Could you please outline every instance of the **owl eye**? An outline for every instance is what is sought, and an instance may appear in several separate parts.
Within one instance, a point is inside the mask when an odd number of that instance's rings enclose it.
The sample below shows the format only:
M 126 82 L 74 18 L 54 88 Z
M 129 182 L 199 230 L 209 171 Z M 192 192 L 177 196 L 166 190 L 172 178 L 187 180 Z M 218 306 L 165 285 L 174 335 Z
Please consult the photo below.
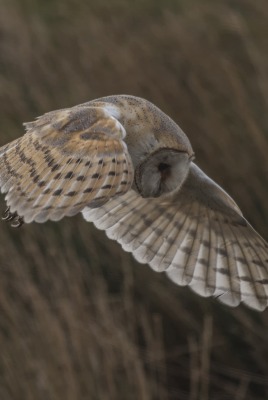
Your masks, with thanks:
M 164 180 L 168 178 L 169 176 L 170 178 L 171 172 L 171 166 L 169 164 L 165 163 L 162 163 L 162 162 L 158 165 L 158 169 L 161 175 L 162 180 Z
M 162 172 L 167 171 L 165 170 L 170 169 L 170 165 L 165 163 L 160 163 L 158 167 L 159 171 Z

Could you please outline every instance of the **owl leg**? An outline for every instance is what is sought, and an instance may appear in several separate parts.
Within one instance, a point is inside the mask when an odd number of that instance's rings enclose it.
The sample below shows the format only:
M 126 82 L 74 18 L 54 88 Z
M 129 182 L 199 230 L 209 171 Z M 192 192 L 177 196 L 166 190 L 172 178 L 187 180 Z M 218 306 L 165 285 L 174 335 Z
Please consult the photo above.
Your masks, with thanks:
M 23 217 L 19 216 L 16 212 L 11 214 L 9 206 L 5 211 L 2 216 L 2 220 L 6 221 L 7 222 L 12 221 L 11 226 L 17 228 L 18 228 L 23 225 L 24 221 L 23 222 Z

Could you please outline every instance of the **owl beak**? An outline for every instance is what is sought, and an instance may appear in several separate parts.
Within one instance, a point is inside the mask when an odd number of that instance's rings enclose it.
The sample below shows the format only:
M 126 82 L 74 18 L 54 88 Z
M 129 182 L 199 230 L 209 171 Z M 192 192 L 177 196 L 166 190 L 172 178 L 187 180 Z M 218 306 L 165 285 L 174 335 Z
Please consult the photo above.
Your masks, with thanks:
M 189 161 L 193 161 L 195 158 L 195 153 L 193 153 L 189 155 Z

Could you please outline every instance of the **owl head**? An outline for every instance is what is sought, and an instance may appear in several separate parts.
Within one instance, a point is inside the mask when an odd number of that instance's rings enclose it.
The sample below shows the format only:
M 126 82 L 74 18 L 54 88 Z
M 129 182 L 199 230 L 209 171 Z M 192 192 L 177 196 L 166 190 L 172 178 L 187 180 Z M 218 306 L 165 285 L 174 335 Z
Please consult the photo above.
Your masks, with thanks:
M 187 177 L 191 160 L 192 159 L 187 152 L 174 150 L 169 148 L 163 148 L 157 150 L 149 156 L 135 168 L 134 185 L 135 190 L 144 198 L 153 197 L 158 197 L 172 192 L 179 189 Z

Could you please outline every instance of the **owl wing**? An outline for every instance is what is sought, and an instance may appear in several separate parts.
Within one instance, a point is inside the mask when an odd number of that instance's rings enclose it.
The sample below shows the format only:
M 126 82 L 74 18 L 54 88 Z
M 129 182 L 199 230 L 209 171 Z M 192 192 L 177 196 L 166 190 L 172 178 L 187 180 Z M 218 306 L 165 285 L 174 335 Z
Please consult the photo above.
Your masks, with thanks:
M 115 199 L 110 201 L 102 207 L 94 210 L 87 208 L 83 211 L 83 215 L 86 220 L 94 222 L 97 228 L 105 230 L 109 238 L 117 240 L 126 251 L 132 252 L 135 258 L 141 263 L 148 263 L 155 271 L 166 271 L 169 277 L 176 283 L 183 286 L 188 285 L 196 292 L 203 296 L 217 296 L 220 301 L 231 306 L 237 306 L 241 301 L 250 307 L 261 311 L 267 306 L 268 296 L 268 245 L 254 230 L 244 218 L 235 202 L 214 182 L 201 171 L 196 165 L 192 164 L 188 177 L 180 191 L 166 198 L 148 199 L 141 198 L 132 190 L 125 194 L 119 201 Z
M 126 132 L 122 125 L 108 111 L 100 107 L 81 106 L 73 108 L 55 111 L 46 114 L 33 122 L 25 124 L 27 131 L 25 135 L 0 149 L 0 181 L 1 191 L 6 193 L 6 201 L 12 213 L 17 213 L 28 223 L 32 221 L 43 222 L 49 219 L 58 220 L 65 216 L 71 216 L 77 213 L 87 205 L 96 207 L 114 197 L 126 193 L 132 185 L 133 177 L 133 166 L 124 139 Z

